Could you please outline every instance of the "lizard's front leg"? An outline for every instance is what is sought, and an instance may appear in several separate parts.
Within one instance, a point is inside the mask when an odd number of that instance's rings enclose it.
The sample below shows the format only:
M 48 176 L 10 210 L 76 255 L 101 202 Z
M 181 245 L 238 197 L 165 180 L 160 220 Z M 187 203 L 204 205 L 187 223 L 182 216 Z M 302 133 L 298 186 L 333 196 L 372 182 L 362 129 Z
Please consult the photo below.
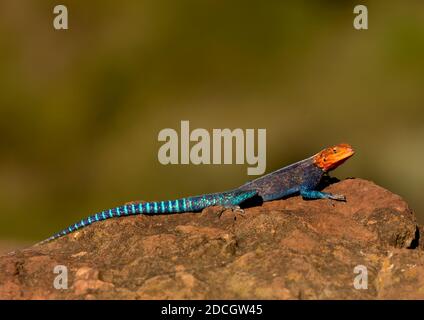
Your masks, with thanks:
M 300 194 L 304 199 L 330 199 L 340 201 L 346 201 L 346 197 L 343 195 L 338 194 L 334 194 L 313 190 L 309 190 L 301 187 Z

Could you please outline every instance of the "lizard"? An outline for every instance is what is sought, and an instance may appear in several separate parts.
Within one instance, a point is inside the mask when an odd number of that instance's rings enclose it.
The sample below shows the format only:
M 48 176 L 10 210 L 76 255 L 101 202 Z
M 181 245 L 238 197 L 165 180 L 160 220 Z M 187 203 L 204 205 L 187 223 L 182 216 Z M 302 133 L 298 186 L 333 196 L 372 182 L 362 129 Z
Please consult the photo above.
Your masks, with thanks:
M 228 191 L 188 197 L 174 200 L 142 202 L 133 202 L 96 213 L 64 229 L 39 243 L 42 244 L 64 236 L 88 226 L 93 223 L 111 218 L 142 214 L 161 214 L 191 212 L 198 212 L 210 206 L 220 206 L 226 209 L 240 210 L 240 205 L 250 199 L 257 197 L 263 202 L 275 200 L 299 194 L 305 199 L 330 199 L 340 201 L 347 201 L 344 195 L 328 193 L 316 190 L 323 176 L 343 163 L 354 154 L 353 148 L 348 144 L 342 143 L 325 149 L 310 157 L 282 168 L 246 183 L 238 188 Z

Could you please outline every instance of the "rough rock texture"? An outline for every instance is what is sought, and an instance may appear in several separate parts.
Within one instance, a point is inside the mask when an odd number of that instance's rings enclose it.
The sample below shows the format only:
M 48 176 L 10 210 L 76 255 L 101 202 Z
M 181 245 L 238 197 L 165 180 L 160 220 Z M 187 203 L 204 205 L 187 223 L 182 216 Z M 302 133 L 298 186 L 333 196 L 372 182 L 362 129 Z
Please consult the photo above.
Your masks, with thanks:
M 134 216 L 100 222 L 73 234 L 47 244 L 13 252 L 0 258 L 0 298 L 11 299 L 207 299 L 383 299 L 424 298 L 424 254 L 420 233 L 424 230 L 417 225 L 414 214 L 400 197 L 370 182 L 359 179 L 350 179 L 327 186 L 324 190 L 347 195 L 347 203 L 324 200 L 304 201 L 298 196 L 246 209 L 244 215 L 227 210 L 219 217 L 219 208 L 209 208 L 200 213 L 192 213 L 156 216 Z M 52 272 L 57 264 L 68 267 L 68 290 L 54 289 L 54 279 L 59 275 Z M 366 266 L 368 274 L 368 289 L 355 289 L 353 283 L 358 274 L 353 272 L 357 265 Z

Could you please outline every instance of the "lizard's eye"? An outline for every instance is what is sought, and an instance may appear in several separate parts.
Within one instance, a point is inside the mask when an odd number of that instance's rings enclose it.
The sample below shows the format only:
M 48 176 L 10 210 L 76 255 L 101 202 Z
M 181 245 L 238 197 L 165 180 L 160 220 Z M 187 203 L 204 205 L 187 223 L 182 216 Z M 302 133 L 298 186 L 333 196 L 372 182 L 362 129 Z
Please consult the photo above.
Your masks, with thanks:
M 323 161 L 326 162 L 326 158 L 324 156 Z

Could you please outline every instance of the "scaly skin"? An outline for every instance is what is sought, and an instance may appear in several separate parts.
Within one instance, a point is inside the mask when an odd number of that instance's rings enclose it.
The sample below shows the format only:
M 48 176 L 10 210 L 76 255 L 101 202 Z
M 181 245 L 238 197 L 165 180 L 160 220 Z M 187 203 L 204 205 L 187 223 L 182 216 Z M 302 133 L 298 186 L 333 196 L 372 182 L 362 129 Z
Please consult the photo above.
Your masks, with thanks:
M 191 212 L 198 212 L 209 206 L 222 206 L 226 208 L 236 208 L 248 199 L 257 196 L 263 201 L 270 201 L 300 193 L 304 199 L 322 199 L 326 198 L 336 200 L 345 201 L 345 197 L 341 195 L 336 195 L 315 190 L 324 174 L 336 168 L 355 153 L 349 144 L 340 144 L 326 149 L 311 157 L 288 166 L 249 182 L 234 190 L 223 192 L 190 197 L 174 200 L 132 203 L 99 212 L 84 219 L 44 240 L 40 244 L 59 238 L 96 222 L 111 218 L 139 214 L 161 214 Z
M 39 244 L 44 243 L 66 235 L 82 228 L 86 227 L 92 223 L 116 217 L 120 217 L 139 214 L 165 214 L 172 213 L 195 212 L 200 211 L 207 207 L 216 205 L 234 209 L 239 208 L 238 205 L 257 194 L 256 190 L 243 191 L 235 190 L 232 191 L 194 196 L 175 200 L 144 202 L 133 203 L 105 210 L 90 216 L 53 235 Z
M 349 144 L 341 144 L 325 149 L 313 156 L 301 161 L 295 163 L 266 175 L 245 184 L 236 190 L 256 190 L 263 201 L 269 201 L 278 199 L 299 193 L 306 199 L 319 199 L 326 198 L 345 201 L 345 197 L 341 195 L 332 195 L 328 193 L 320 192 L 315 190 L 322 178 L 324 174 L 336 168 L 343 163 L 355 153 Z

